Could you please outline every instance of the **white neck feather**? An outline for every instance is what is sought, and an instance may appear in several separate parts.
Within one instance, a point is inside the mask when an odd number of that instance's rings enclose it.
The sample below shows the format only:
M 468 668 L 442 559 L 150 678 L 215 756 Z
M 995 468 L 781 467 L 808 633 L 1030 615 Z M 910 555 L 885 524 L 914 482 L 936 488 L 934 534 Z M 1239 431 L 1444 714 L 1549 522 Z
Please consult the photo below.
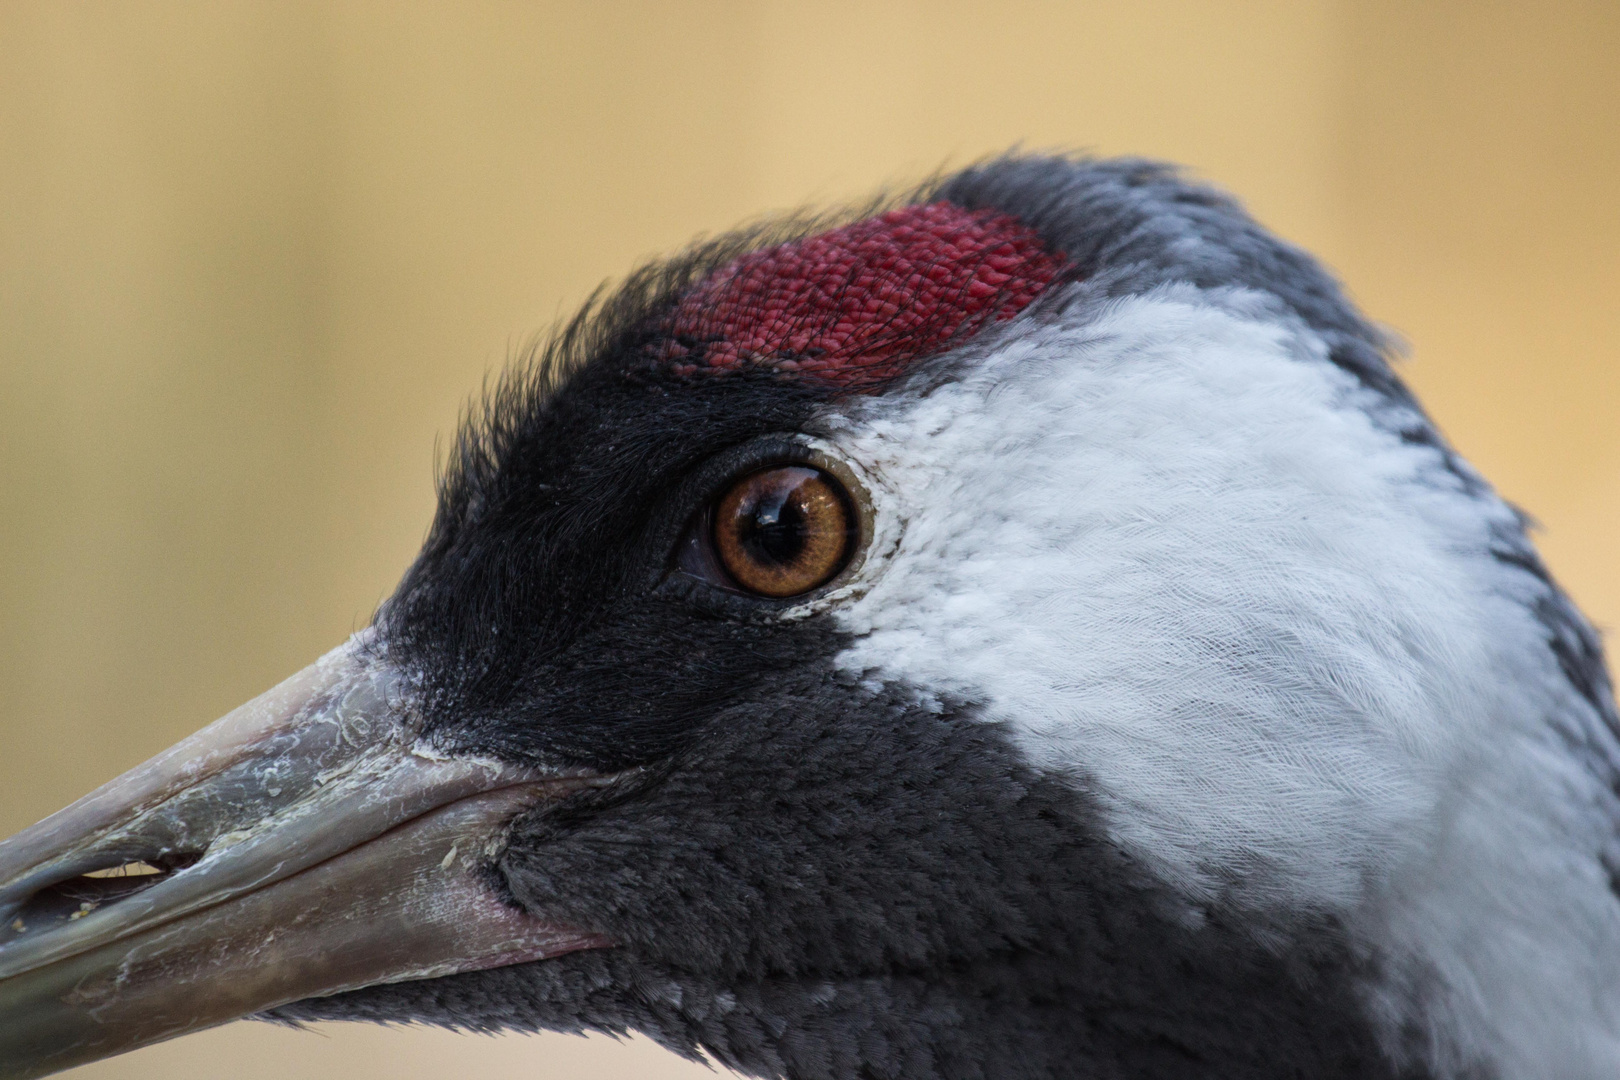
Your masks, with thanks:
M 1216 904 L 1250 915 L 1258 934 L 1281 933 L 1301 912 L 1343 919 L 1383 973 L 1367 997 L 1391 1039 L 1449 1076 L 1483 1061 L 1506 1077 L 1613 1077 L 1620 1069 L 1620 910 L 1598 856 L 1620 820 L 1614 796 L 1557 732 L 1571 712 L 1590 709 L 1563 677 L 1531 607 L 1541 583 L 1491 555 L 1492 531 L 1518 528 L 1510 507 L 1465 485 L 1435 448 L 1401 440 L 1398 410 L 1331 363 L 1321 339 L 1258 294 L 1171 288 L 1122 302 L 1072 305 L 1059 320 L 1015 323 L 952 378 L 841 406 L 822 418 L 825 436 L 872 478 L 878 513 L 900 523 L 894 550 L 864 567 L 862 587 L 836 614 L 856 639 L 838 662 L 868 679 L 980 702 L 986 720 L 1004 722 L 1035 766 L 1068 776 L 1100 805 L 1114 837 L 1185 898 L 1187 919 Z

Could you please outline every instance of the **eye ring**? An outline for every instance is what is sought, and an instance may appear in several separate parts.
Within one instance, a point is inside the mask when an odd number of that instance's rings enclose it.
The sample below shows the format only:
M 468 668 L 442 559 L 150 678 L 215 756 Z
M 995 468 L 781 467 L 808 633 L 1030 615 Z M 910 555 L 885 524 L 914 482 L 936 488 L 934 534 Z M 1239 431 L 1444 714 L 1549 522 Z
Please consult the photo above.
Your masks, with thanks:
M 879 526 L 868 473 L 823 439 L 796 433 L 763 435 L 722 452 L 691 471 L 656 517 L 667 530 L 669 556 L 654 585 L 664 594 L 709 614 L 746 621 L 805 616 L 825 609 L 825 603 L 848 597 L 850 588 L 860 592 L 873 554 L 873 543 L 884 533 Z M 817 473 L 842 499 L 848 522 L 848 545 L 830 575 L 802 592 L 774 596 L 754 590 L 735 577 L 722 561 L 715 535 L 717 509 L 731 490 L 755 474 L 786 467 L 801 467 Z
M 836 577 L 847 565 L 858 538 L 857 520 L 849 493 L 834 475 L 807 463 L 793 462 L 764 467 L 737 478 L 712 505 L 710 541 L 720 566 L 741 591 L 774 599 L 784 599 L 810 592 Z

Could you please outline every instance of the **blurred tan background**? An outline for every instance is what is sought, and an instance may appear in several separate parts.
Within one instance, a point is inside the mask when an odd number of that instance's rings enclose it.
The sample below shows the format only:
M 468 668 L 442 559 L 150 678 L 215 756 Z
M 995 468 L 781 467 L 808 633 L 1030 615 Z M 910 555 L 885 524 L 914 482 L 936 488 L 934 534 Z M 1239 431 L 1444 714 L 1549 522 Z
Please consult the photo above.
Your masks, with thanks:
M 770 209 L 840 199 L 1017 143 L 1176 158 L 1241 195 L 1264 221 L 1334 264 L 1367 309 L 1413 343 L 1406 372 L 1456 443 L 1509 495 L 1540 517 L 1551 565 L 1600 624 L 1620 625 L 1620 5 L 1610 0 L 1448 0 L 808 3 L 0 3 L 0 835 L 26 825 L 290 673 L 364 623 L 405 566 L 430 519 L 432 462 L 467 395 L 523 341 L 636 260 Z M 240 1024 L 75 1072 L 77 1078 L 670 1077 L 698 1072 L 644 1042 L 470 1037 L 338 1026 L 304 1034 Z

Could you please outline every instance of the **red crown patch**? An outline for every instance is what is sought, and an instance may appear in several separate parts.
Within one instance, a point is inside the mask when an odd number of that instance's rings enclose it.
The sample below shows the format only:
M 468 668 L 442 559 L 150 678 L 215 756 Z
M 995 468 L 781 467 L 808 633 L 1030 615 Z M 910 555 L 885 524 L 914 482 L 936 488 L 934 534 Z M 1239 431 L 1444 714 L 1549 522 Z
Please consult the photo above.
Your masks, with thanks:
M 683 296 L 666 326 L 671 339 L 666 355 L 680 373 L 757 364 L 849 388 L 868 387 L 904 373 L 911 362 L 992 321 L 1009 319 L 1027 307 L 1060 273 L 1064 260 L 1044 247 L 1035 232 L 1008 215 L 940 202 L 904 207 L 824 233 L 738 257 Z

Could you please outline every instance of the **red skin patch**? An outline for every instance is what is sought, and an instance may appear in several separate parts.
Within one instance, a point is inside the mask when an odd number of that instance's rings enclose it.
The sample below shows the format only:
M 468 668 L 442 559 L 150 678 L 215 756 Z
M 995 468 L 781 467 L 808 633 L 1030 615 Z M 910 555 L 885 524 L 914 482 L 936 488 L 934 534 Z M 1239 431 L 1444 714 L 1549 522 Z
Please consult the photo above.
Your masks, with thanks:
M 744 255 L 712 274 L 681 299 L 666 327 L 671 339 L 665 355 L 678 373 L 734 369 L 755 363 L 850 389 L 868 388 L 904 373 L 911 363 L 986 323 L 1011 318 L 1030 304 L 1060 273 L 1064 260 L 1044 248 L 1034 232 L 1010 216 L 992 211 L 970 211 L 945 202 L 904 207 L 812 237 Z

